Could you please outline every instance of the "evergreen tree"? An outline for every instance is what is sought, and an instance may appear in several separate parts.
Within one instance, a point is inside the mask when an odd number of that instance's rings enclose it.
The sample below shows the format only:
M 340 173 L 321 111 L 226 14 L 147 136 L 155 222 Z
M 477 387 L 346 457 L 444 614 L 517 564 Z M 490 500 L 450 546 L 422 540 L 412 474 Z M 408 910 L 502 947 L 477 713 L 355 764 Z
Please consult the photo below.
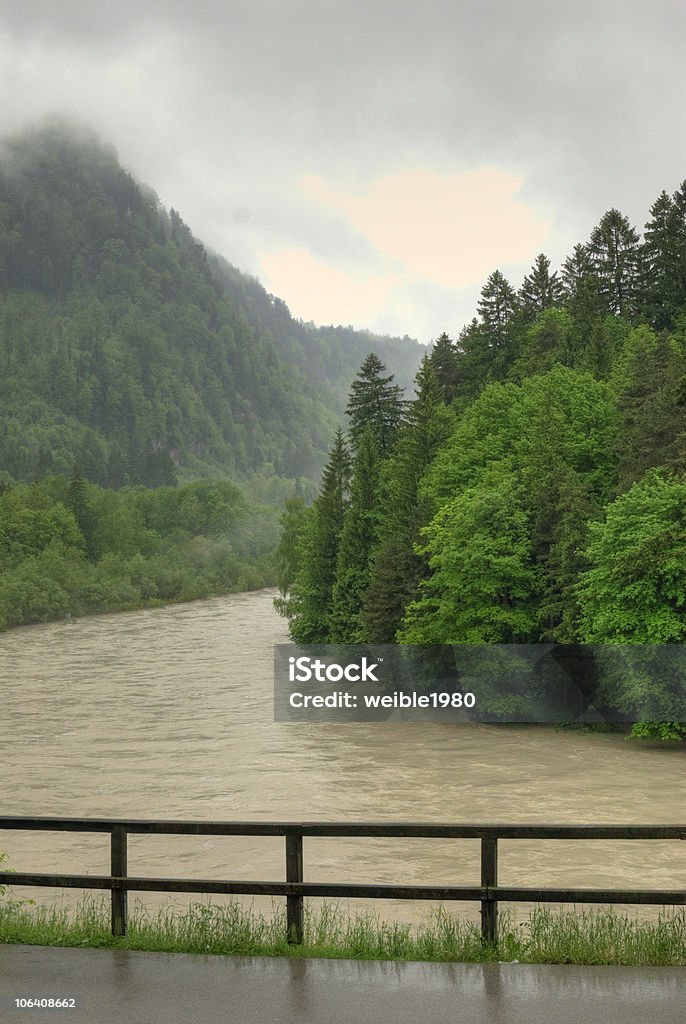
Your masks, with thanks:
M 598 348 L 599 342 L 598 325 L 606 311 L 600 293 L 600 284 L 596 275 L 594 264 L 587 246 L 576 244 L 572 253 L 565 261 L 562 270 L 563 296 L 564 304 L 573 318 L 569 338 L 570 366 L 592 370 L 598 364 L 600 355 Z
M 525 277 L 519 293 L 519 302 L 526 319 L 533 320 L 541 313 L 550 307 L 560 305 L 562 300 L 563 285 L 557 273 L 550 274 L 550 261 L 542 252 L 537 258 L 531 270 L 530 274 Z
M 512 328 L 514 317 L 518 307 L 518 301 L 515 291 L 501 272 L 497 269 L 490 276 L 482 289 L 477 309 L 484 327 L 489 346 L 499 357 L 496 362 L 503 365 L 508 362 L 507 348 L 512 343 Z
M 572 465 L 574 434 L 579 428 L 575 414 L 583 397 L 579 395 L 563 395 L 563 376 L 549 374 L 540 379 L 535 402 L 531 407 L 527 441 L 517 461 L 529 515 L 532 562 L 540 568 L 541 589 L 537 615 L 539 640 L 566 643 L 574 643 L 578 610 L 575 588 L 582 565 L 580 552 L 585 544 L 587 523 L 595 511 L 590 481 Z M 601 396 L 600 389 L 596 387 L 596 402 Z
M 563 302 L 570 307 L 578 304 L 585 291 L 598 289 L 598 284 L 595 278 L 593 263 L 588 248 L 580 243 L 574 246 L 572 254 L 565 259 L 562 269 Z M 587 286 L 592 282 L 590 290 Z
M 361 617 L 362 598 L 369 584 L 371 559 L 378 537 L 378 525 L 381 512 L 379 496 L 380 457 L 376 438 L 368 425 L 359 440 L 354 462 L 349 504 L 346 510 L 338 548 L 335 583 L 333 588 L 329 635 L 329 642 L 358 643 L 364 639 Z
M 500 271 L 496 270 L 489 277 L 482 289 L 477 307 L 480 318 L 474 318 L 460 333 L 456 346 L 460 356 L 461 378 L 458 384 L 458 394 L 460 398 L 474 398 L 488 381 L 504 379 L 517 357 L 517 324 L 518 302 L 515 291 Z
M 621 417 L 622 427 L 615 451 L 618 465 L 619 489 L 625 490 L 649 469 L 663 465 L 678 469 L 685 469 L 683 445 L 686 428 L 686 409 L 681 400 L 681 386 L 686 370 L 686 361 L 682 349 L 665 330 L 658 335 L 644 324 L 631 331 L 614 368 L 611 380 Z
M 598 280 L 601 300 L 612 314 L 631 319 L 637 311 L 639 272 L 639 236 L 629 223 L 628 219 L 614 208 L 605 213 L 591 235 L 587 248 L 595 276 Z
M 572 367 L 577 357 L 573 345 L 573 333 L 574 323 L 568 309 L 548 308 L 540 314 L 534 322 L 530 324 L 523 337 L 520 355 L 510 374 L 510 378 L 517 380 L 539 373 L 547 372 L 557 363 Z
M 403 415 L 402 388 L 393 384 L 393 375 L 383 376 L 386 368 L 375 353 L 370 353 L 364 361 L 357 375 L 357 379 L 353 381 L 346 411 L 349 418 L 349 436 L 353 449 L 358 449 L 364 431 L 369 427 L 376 442 L 380 456 L 384 457 L 390 453 Z
M 431 365 L 435 373 L 437 385 L 440 389 L 443 402 L 449 406 L 458 394 L 460 378 L 460 353 L 457 346 L 447 333 L 443 332 L 434 343 L 429 356 Z
M 89 558 L 93 558 L 95 553 L 94 544 L 94 536 L 96 524 L 96 519 L 93 507 L 88 496 L 88 485 L 79 472 L 78 466 L 74 466 L 73 474 L 68 487 L 66 499 L 67 506 L 73 514 L 85 542 L 85 549 Z
M 492 379 L 494 357 L 485 326 L 476 317 L 461 330 L 455 345 L 459 360 L 460 376 L 457 382 L 456 397 L 462 403 L 476 397 L 487 382 Z
M 370 642 L 392 643 L 409 602 L 416 599 L 419 582 L 427 573 L 426 561 L 414 550 L 420 539 L 420 529 L 430 521 L 429 505 L 426 498 L 419 495 L 419 482 L 439 447 L 448 437 L 453 419 L 446 407 L 432 354 L 424 359 L 415 381 L 415 400 L 410 404 L 407 423 L 399 439 L 396 452 L 385 464 L 382 477 L 383 515 L 379 527 L 379 543 L 374 556 L 369 585 L 364 595 L 362 617 L 365 639 Z
M 298 546 L 299 569 L 292 587 L 288 612 L 290 619 L 290 633 L 295 643 L 325 643 L 329 641 L 330 623 L 339 545 L 346 507 L 350 473 L 350 456 L 340 428 L 338 429 L 323 476 L 321 491 L 314 503 L 302 532 L 302 539 Z
M 644 242 L 641 249 L 641 310 L 646 319 L 657 329 L 671 329 L 686 305 L 686 224 L 684 203 L 680 201 L 681 192 L 675 193 L 674 202 L 663 189 L 651 209 L 651 219 L 645 225 Z M 681 188 L 686 191 L 686 181 Z
M 274 605 L 278 613 L 287 617 L 291 614 L 291 607 L 289 592 L 297 576 L 300 548 L 308 511 L 301 495 L 296 495 L 285 501 L 285 509 L 280 519 L 281 535 L 275 554 L 278 575 L 277 580 L 280 596 L 274 600 Z

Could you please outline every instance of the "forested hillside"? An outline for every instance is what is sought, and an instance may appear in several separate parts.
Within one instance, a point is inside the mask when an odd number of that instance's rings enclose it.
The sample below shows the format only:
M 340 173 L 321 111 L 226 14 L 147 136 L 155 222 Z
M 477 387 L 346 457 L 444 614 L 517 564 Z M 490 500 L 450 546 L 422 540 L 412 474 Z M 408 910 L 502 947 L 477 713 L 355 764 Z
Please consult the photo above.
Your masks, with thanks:
M 285 304 L 215 255 L 209 255 L 174 210 L 167 212 L 151 189 L 139 185 L 118 163 L 115 152 L 90 133 L 61 123 L 5 140 L 0 149 L 0 441 L 0 470 L 19 481 L 57 473 L 70 474 L 76 464 L 83 476 L 108 488 L 138 483 L 153 487 L 210 475 L 250 480 L 273 498 L 288 491 L 299 477 L 305 490 L 318 479 L 350 376 L 373 341 L 369 334 L 338 328 L 314 328 L 293 320 Z M 419 345 L 407 339 L 373 339 L 402 377 L 410 381 L 419 360 Z
M 475 318 L 454 338 L 442 333 L 417 374 L 414 400 L 406 406 L 380 360 L 369 356 L 355 380 L 349 399 L 347 436 L 339 433 L 332 448 L 319 495 L 310 509 L 294 499 L 288 506 L 280 548 L 282 610 L 289 616 L 291 635 L 297 642 L 506 643 L 684 643 L 686 635 L 686 182 L 671 196 L 663 191 L 651 208 L 643 239 L 618 210 L 607 211 L 585 244 L 578 244 L 557 273 L 541 253 L 517 290 L 497 269 L 484 284 Z M 686 726 L 677 723 L 659 728 L 660 735 L 686 735 Z
M 371 344 L 377 345 L 406 381 L 412 381 L 421 349 L 410 339 L 379 338 L 347 328 L 318 328 L 293 320 L 285 304 L 216 255 L 208 254 L 174 210 L 165 211 L 152 189 L 140 185 L 119 165 L 115 152 L 89 132 L 60 122 L 2 142 L 0 149 L 0 628 L 85 613 L 129 608 L 267 585 L 274 580 L 273 552 L 278 534 L 278 501 L 295 491 L 313 496 L 336 423 L 344 409 L 347 382 Z

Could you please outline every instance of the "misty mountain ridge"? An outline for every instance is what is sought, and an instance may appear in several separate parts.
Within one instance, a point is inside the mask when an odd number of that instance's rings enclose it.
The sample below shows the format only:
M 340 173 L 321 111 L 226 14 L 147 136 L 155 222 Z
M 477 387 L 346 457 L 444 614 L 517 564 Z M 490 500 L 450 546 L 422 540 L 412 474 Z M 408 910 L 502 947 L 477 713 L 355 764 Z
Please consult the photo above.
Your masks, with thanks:
M 198 241 L 175 209 L 166 210 L 151 187 L 139 184 L 120 165 L 113 147 L 100 141 L 93 131 L 59 120 L 5 140 L 0 147 L 0 401 L 3 411 L 0 429 L 0 468 L 17 480 L 71 472 L 76 464 L 88 479 L 112 487 L 138 483 L 154 486 L 207 475 L 250 479 L 271 498 L 287 491 L 286 481 L 300 480 L 305 489 L 318 478 L 333 432 L 343 418 L 348 386 L 364 358 L 373 348 L 402 385 L 409 386 L 424 349 L 410 338 L 387 338 L 346 327 L 316 327 L 293 318 L 286 304 Z

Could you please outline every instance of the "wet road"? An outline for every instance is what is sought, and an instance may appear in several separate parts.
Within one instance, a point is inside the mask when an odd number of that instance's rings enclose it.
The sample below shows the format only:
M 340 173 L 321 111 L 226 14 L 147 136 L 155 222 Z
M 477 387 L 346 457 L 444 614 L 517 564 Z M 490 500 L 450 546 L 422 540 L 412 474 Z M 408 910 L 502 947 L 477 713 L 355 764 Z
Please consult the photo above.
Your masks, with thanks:
M 0 945 L 0 1020 L 82 1024 L 218 1024 L 432 1024 L 634 1024 L 683 1024 L 686 1001 L 686 968 L 583 967 L 559 965 L 398 963 L 394 962 L 250 958 Z M 72 1009 L 22 1009 L 15 1006 L 16 998 L 74 996 L 77 1006 Z

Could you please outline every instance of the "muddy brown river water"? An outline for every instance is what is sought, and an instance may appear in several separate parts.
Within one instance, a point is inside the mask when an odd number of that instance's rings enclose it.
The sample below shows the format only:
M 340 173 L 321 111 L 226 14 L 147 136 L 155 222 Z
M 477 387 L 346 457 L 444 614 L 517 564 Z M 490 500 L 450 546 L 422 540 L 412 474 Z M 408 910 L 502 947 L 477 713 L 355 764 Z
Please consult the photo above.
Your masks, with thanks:
M 273 722 L 273 644 L 287 642 L 285 622 L 272 611 L 272 590 L 168 607 L 23 628 L 0 635 L 2 814 L 239 820 L 300 819 L 449 822 L 686 824 L 686 751 L 626 741 L 622 736 L 576 734 L 551 728 L 415 723 L 294 724 Z M 686 888 L 686 842 L 500 841 L 499 874 L 501 885 Z M 471 885 L 479 882 L 478 841 L 375 839 L 305 839 L 305 880 Z M 129 838 L 130 874 L 283 880 L 283 839 L 154 836 Z M 0 843 L 15 870 L 109 873 L 109 842 L 106 836 L 4 831 Z M 383 916 L 412 921 L 427 912 L 424 905 L 401 901 L 377 906 Z M 456 909 L 477 920 L 477 904 L 460 904 Z M 31 890 L 30 896 L 53 900 L 54 890 Z M 146 906 L 156 907 L 161 898 L 145 896 Z M 254 900 L 257 909 L 266 910 L 272 901 Z

